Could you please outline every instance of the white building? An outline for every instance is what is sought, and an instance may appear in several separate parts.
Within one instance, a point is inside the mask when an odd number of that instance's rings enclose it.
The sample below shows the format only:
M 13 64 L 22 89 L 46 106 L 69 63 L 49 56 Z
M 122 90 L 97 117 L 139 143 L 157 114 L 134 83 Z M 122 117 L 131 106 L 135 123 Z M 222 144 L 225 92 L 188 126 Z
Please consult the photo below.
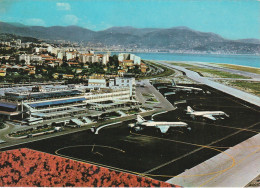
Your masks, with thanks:
M 37 62 L 42 60 L 42 57 L 39 55 L 31 55 L 30 58 L 31 61 L 37 61 Z
M 120 53 L 118 56 L 118 60 L 120 61 L 127 60 L 133 60 L 135 65 L 140 65 L 141 63 L 141 58 L 140 57 L 135 55 L 135 54 L 124 53 Z
M 88 81 L 88 86 L 91 88 L 106 88 L 107 87 L 106 84 L 106 79 L 100 79 L 94 78 L 90 78 Z
M 119 88 L 126 87 L 130 89 L 131 97 L 134 97 L 135 95 L 135 84 L 136 86 L 135 78 L 118 77 L 117 77 L 115 79 L 115 85 L 119 87 Z
M 30 56 L 26 54 L 23 54 L 19 56 L 19 61 L 20 61 L 24 60 L 26 65 L 29 65 L 30 63 Z
M 73 59 L 77 57 L 77 52 L 75 51 L 66 51 L 65 54 L 67 60 Z
M 21 46 L 21 39 L 17 39 L 16 44 L 19 46 Z
M 109 54 L 104 54 L 102 58 L 102 64 L 106 65 L 109 61 Z
M 51 53 L 52 53 L 53 47 L 52 46 L 48 46 L 47 49 L 48 52 Z
M 57 57 L 57 59 L 61 59 L 62 60 L 63 59 L 63 55 L 65 55 L 61 52 L 58 52 Z
M 140 57 L 133 54 L 130 54 L 130 60 L 133 60 L 135 65 L 140 65 L 141 63 L 141 58 Z

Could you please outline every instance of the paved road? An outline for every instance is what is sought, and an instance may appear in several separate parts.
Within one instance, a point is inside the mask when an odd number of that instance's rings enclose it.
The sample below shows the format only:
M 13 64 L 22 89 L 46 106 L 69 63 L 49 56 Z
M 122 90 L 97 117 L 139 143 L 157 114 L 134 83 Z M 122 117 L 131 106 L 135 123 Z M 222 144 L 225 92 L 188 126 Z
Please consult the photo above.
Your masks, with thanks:
M 186 73 L 187 77 L 198 82 L 209 86 L 219 90 L 223 92 L 231 95 L 235 97 L 239 98 L 252 104 L 254 104 L 260 107 L 260 97 L 254 95 L 231 87 L 213 81 L 206 77 L 203 77 L 201 76 L 197 73 L 193 71 L 188 70 L 183 67 L 173 65 L 165 62 L 159 61 L 155 62 L 161 64 L 162 64 L 170 68 L 176 69 L 182 71 Z
M 153 106 L 161 107 L 161 110 L 165 110 L 168 111 L 176 109 L 159 91 L 152 85 L 150 84 L 149 80 L 143 80 L 139 82 L 142 84 L 140 85 L 144 84 L 145 86 L 144 88 L 140 87 L 136 88 L 136 93 L 138 100 L 144 103 L 146 99 L 143 97 L 141 93 L 148 93 L 153 94 L 160 103 L 158 104 L 150 105 Z

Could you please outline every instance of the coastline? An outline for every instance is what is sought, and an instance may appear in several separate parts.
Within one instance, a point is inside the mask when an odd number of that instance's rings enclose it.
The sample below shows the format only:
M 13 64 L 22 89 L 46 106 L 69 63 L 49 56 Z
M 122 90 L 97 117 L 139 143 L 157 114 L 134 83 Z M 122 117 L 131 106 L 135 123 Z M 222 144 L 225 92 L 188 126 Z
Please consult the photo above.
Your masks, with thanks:
M 235 64 L 225 63 L 213 62 L 209 62 L 193 61 L 182 61 L 166 60 L 161 60 L 149 59 L 145 59 L 143 60 L 150 61 L 157 61 L 161 62 L 162 61 L 170 63 L 195 63 L 210 64 L 214 64 L 218 65 L 220 64 L 227 65 L 238 66 L 242 67 L 251 68 L 260 69 L 260 67 L 256 67 L 243 65 Z
M 219 55 L 236 56 L 259 56 L 260 58 L 260 53 L 258 54 L 231 54 L 225 53 L 227 54 L 223 53 L 225 54 L 221 53 L 223 54 L 215 53 L 186 53 L 170 52 L 156 52 L 150 51 L 152 52 L 140 51 L 110 51 L 112 50 L 100 51 L 98 50 L 95 52 L 100 53 L 108 53 L 106 52 L 115 53 L 145 53 L 150 54 L 148 53 L 159 54 L 170 54 L 187 55 Z M 83 50 L 78 50 L 81 51 L 85 51 Z
M 206 62 L 190 61 L 176 61 L 160 60 L 147 60 L 150 61 L 165 61 L 171 63 L 171 62 L 184 63 L 194 63 L 209 64 L 221 65 L 220 66 L 223 64 L 224 65 L 229 65 L 241 67 L 250 68 L 260 69 L 260 67 L 255 67 L 243 65 L 233 64 L 226 63 L 210 62 Z

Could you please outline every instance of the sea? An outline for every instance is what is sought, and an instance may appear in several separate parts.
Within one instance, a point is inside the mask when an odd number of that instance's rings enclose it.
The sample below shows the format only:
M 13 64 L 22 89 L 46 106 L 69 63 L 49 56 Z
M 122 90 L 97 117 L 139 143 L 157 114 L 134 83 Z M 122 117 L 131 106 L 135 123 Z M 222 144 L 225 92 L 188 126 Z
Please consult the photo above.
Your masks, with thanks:
M 149 60 L 160 60 L 173 61 L 198 62 L 219 63 L 230 64 L 246 66 L 260 68 L 260 56 L 258 55 L 225 55 L 213 54 L 215 55 L 209 54 L 186 54 L 166 53 L 143 53 L 129 52 L 141 57 L 142 59 Z M 120 52 L 113 52 L 112 55 L 114 54 L 118 54 Z

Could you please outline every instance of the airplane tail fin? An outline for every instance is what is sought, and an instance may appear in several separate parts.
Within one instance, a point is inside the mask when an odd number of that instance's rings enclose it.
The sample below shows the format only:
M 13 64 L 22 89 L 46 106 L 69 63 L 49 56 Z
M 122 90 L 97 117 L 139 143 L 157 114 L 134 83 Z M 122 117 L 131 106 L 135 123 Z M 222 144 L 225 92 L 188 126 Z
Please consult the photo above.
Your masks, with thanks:
M 172 81 L 172 86 L 177 86 L 173 78 Z
M 194 111 L 189 105 L 187 108 L 187 112 L 194 112 Z
M 145 121 L 146 121 L 141 115 L 137 115 L 137 122 L 141 123 Z
M 224 113 L 224 114 L 226 117 L 230 117 L 228 114 Z

